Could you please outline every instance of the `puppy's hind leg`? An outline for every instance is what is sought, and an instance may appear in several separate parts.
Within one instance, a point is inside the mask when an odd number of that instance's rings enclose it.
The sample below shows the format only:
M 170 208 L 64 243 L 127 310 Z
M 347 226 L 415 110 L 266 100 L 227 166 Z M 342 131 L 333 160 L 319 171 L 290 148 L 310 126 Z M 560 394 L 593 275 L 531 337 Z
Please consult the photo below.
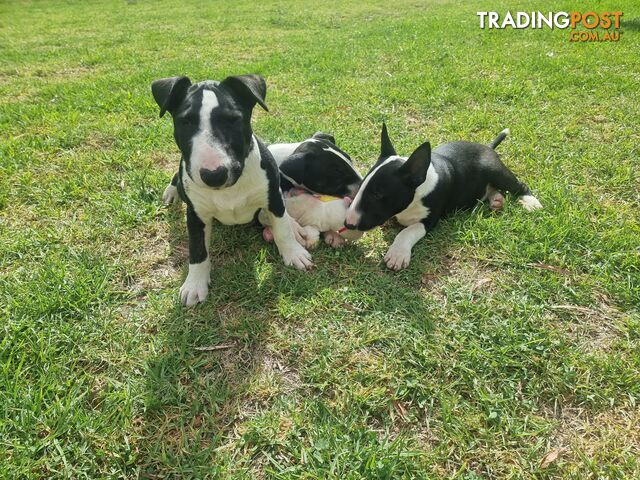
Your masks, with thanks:
M 264 240 L 268 243 L 272 243 L 273 241 L 273 233 L 271 227 L 267 226 L 266 225 L 263 229 L 262 234 Z
M 491 185 L 487 185 L 485 197 L 484 197 L 487 201 L 491 210 L 495 211 L 502 210 L 504 203 L 504 197 L 500 191 L 496 189 Z
M 492 175 L 491 184 L 495 189 L 502 191 L 507 191 L 518 196 L 519 196 L 518 202 L 523 206 L 525 210 L 530 211 L 543 208 L 542 204 L 539 201 L 532 193 L 528 186 L 517 179 L 517 178 L 507 167 L 502 164 L 500 168 Z
M 262 234 L 263 238 L 267 243 L 272 243 L 274 239 L 273 237 L 273 233 L 270 222 L 271 218 L 269 214 L 265 209 L 261 209 L 258 214 L 257 218 L 258 222 L 263 226 Z
M 294 235 L 297 242 L 305 248 L 312 248 L 317 242 L 319 235 L 316 230 L 314 238 L 314 229 L 311 227 L 302 227 L 293 217 L 289 216 Z M 271 243 L 274 241 L 274 236 L 272 220 L 276 217 L 266 209 L 261 209 L 257 218 L 259 223 L 264 227 L 262 233 L 263 238 L 266 242 Z
M 544 208 L 539 201 L 535 196 L 531 195 L 523 195 L 517 200 L 523 207 L 526 211 L 531 211 Z

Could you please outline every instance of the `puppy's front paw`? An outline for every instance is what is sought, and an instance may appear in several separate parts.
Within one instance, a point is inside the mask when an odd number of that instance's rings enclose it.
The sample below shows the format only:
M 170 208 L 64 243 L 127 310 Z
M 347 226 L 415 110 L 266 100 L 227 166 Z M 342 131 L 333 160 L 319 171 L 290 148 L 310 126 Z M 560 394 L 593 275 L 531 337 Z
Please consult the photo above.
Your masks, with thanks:
M 308 249 L 315 248 L 319 240 L 320 234 L 318 230 L 313 227 L 309 226 L 302 227 L 305 231 L 306 237 L 306 241 L 303 246 Z
M 187 279 L 180 289 L 180 293 L 181 303 L 186 306 L 190 307 L 204 301 L 208 294 L 208 284 L 205 282 L 198 282 L 190 281 Z
M 326 244 L 334 248 L 339 248 L 343 246 L 347 242 L 341 235 L 336 232 L 332 231 L 325 231 L 324 234 L 324 239 Z
M 297 221 L 292 218 L 291 222 L 295 238 L 298 243 L 306 249 L 310 249 L 315 247 L 319 239 L 319 232 L 314 228 L 310 226 L 301 226 Z
M 180 298 L 183 305 L 190 307 L 204 301 L 206 299 L 208 292 L 208 287 L 210 279 L 208 261 L 205 266 L 203 261 L 203 264 L 194 264 L 190 265 L 187 277 L 180 289 Z
M 303 247 L 297 243 L 292 243 L 291 245 L 282 249 L 281 254 L 285 265 L 290 266 L 292 265 L 301 270 L 305 270 L 311 268 L 313 265 L 311 254 Z
M 410 262 L 411 256 L 411 250 L 403 247 L 392 245 L 388 251 L 384 258 L 387 268 L 398 271 L 408 266 Z
M 169 205 L 178 202 L 179 198 L 177 189 L 174 185 L 170 184 L 165 188 L 162 198 L 164 204 Z
M 306 248 L 310 248 L 314 242 L 308 238 L 308 232 L 306 228 L 301 226 L 294 218 L 290 218 L 291 225 L 293 230 L 296 241 L 302 246 Z

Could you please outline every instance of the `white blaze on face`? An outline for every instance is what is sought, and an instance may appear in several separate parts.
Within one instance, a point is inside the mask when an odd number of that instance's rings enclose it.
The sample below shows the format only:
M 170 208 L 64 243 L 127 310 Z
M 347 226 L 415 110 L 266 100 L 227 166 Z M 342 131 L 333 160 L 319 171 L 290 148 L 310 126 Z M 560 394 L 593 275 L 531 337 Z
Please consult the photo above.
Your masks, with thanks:
M 330 152 L 337 156 L 337 157 L 341 159 L 350 166 L 352 167 L 352 164 L 347 157 L 336 150 L 330 147 L 324 147 L 323 150 L 326 151 Z
M 358 225 L 361 217 L 359 206 L 362 197 L 367 188 L 368 184 L 371 179 L 378 171 L 381 167 L 394 160 L 400 159 L 402 157 L 395 156 L 391 156 L 384 161 L 379 165 L 368 175 L 367 175 L 348 209 L 346 216 L 346 223 L 350 225 Z
M 216 94 L 210 90 L 203 90 L 202 95 L 202 103 L 199 114 L 200 118 L 199 125 L 199 130 L 192 140 L 192 147 L 190 163 L 192 173 L 194 177 L 199 177 L 199 172 L 202 168 L 213 171 L 223 166 L 230 166 L 231 161 L 219 144 L 217 139 L 213 135 L 211 127 L 211 116 L 212 112 L 219 104 Z

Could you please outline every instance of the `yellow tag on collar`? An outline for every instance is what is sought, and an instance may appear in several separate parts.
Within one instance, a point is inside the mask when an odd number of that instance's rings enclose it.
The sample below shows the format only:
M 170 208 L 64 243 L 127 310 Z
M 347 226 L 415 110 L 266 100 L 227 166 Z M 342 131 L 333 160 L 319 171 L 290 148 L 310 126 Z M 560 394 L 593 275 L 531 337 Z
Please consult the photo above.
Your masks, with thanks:
M 318 195 L 316 198 L 321 201 L 324 202 L 329 202 L 337 200 L 340 200 L 340 197 L 331 196 L 327 195 Z

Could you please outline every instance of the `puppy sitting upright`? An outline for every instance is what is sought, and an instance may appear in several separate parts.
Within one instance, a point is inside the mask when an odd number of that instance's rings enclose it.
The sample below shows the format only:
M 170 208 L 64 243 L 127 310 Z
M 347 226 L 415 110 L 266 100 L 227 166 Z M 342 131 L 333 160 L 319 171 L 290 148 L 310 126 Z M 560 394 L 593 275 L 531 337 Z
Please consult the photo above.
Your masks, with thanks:
M 399 270 L 409 265 L 412 247 L 430 230 L 435 227 L 440 218 L 455 210 L 471 208 L 479 201 L 488 199 L 492 208 L 496 209 L 502 206 L 503 198 L 500 191 L 507 191 L 519 196 L 519 201 L 527 211 L 543 207 L 526 185 L 518 180 L 515 176 L 501 161 L 494 149 L 506 137 L 508 130 L 503 131 L 489 146 L 471 142 L 452 142 L 441 145 L 432 152 L 429 142 L 424 143 L 407 158 L 398 156 L 389 138 L 385 123 L 381 135 L 381 151 L 379 159 L 365 177 L 361 187 L 348 210 L 345 223 L 346 228 L 366 231 L 383 224 L 394 215 L 404 228 L 396 237 L 385 257 L 385 262 L 388 268 Z
M 278 166 L 264 144 L 253 134 L 250 121 L 256 102 L 265 109 L 266 84 L 263 78 L 257 75 L 229 76 L 221 82 L 205 81 L 194 84 L 185 76 L 162 79 L 152 82 L 152 93 L 160 108 L 160 117 L 168 110 L 173 118 L 175 140 L 182 154 L 178 173 L 174 179 L 178 193 L 187 206 L 187 224 L 189 239 L 189 273 L 180 290 L 181 302 L 188 306 L 204 301 L 207 295 L 210 276 L 209 242 L 213 217 L 224 224 L 244 224 L 252 221 L 260 210 L 265 211 L 271 222 L 275 242 L 286 264 L 305 269 L 311 266 L 311 256 L 296 239 L 294 228 L 299 226 L 287 215 L 280 187 Z

